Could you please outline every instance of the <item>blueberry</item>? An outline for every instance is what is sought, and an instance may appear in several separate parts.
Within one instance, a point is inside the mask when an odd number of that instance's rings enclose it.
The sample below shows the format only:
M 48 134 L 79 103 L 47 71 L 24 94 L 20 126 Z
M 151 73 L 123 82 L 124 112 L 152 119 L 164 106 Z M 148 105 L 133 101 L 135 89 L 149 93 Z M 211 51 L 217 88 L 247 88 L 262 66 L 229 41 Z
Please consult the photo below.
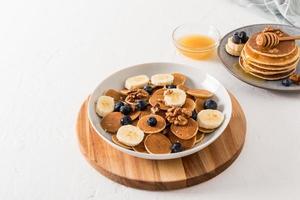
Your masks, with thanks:
M 207 100 L 206 99 L 203 105 L 204 109 L 215 109 L 213 110 L 217 109 L 217 104 L 214 100 L 210 99 Z
M 241 33 L 240 31 L 238 35 L 241 39 L 247 36 L 246 32 L 244 31 L 241 31 Z
M 182 147 L 181 143 L 177 142 L 176 142 L 172 144 L 171 149 L 172 153 L 176 153 L 182 151 L 183 150 Z
M 192 119 L 197 120 L 197 112 L 194 110 L 193 109 L 192 115 Z
M 145 85 L 144 88 L 144 89 L 148 94 L 152 94 L 153 90 L 153 87 L 149 85 Z
M 166 87 L 167 89 L 171 89 L 176 88 L 176 85 L 167 85 Z
M 122 106 L 124 106 L 124 103 L 120 101 L 116 103 L 114 107 L 114 111 L 116 112 L 120 112 L 121 105 Z
M 136 106 L 137 110 L 141 111 L 146 109 L 148 104 L 146 104 L 148 103 L 143 100 L 139 100 L 138 99 L 137 104 Z
M 153 127 L 156 126 L 157 122 L 156 118 L 154 117 L 149 117 L 147 121 L 148 125 Z
M 132 118 L 131 120 L 130 116 L 126 115 L 122 118 L 121 119 L 120 121 L 121 125 L 127 125 L 132 124 Z
M 233 43 L 237 44 L 241 44 L 241 40 L 239 36 L 240 35 L 233 35 L 232 40 Z
M 233 34 L 238 36 L 239 34 L 239 32 L 236 32 Z
M 243 38 L 241 38 L 241 42 L 244 43 L 246 43 L 248 41 L 249 37 L 247 36 Z
M 238 36 L 239 36 L 240 39 L 242 43 L 246 43 L 249 38 L 248 37 L 246 33 L 247 32 L 241 31 Z
M 132 109 L 129 105 L 124 105 L 120 107 L 120 112 L 125 115 L 127 115 L 131 113 Z
M 281 81 L 282 85 L 283 85 L 287 87 L 288 87 L 292 84 L 292 80 L 290 79 L 284 79 Z

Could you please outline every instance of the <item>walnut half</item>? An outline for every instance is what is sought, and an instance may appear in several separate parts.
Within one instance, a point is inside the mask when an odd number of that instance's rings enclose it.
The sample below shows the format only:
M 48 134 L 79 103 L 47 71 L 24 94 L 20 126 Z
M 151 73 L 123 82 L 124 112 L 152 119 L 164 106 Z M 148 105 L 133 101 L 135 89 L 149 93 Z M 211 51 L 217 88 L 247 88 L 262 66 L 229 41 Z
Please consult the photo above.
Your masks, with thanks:
M 128 92 L 128 94 L 125 99 L 125 102 L 129 104 L 134 104 L 138 101 L 136 100 L 144 100 L 148 99 L 149 95 L 146 91 L 142 89 L 136 89 L 138 88 L 134 89 L 133 89 Z
M 186 125 L 188 123 L 188 119 L 191 117 L 192 113 L 191 111 L 185 108 L 176 107 L 172 107 L 168 109 L 166 113 L 166 119 L 171 123 L 175 125 Z

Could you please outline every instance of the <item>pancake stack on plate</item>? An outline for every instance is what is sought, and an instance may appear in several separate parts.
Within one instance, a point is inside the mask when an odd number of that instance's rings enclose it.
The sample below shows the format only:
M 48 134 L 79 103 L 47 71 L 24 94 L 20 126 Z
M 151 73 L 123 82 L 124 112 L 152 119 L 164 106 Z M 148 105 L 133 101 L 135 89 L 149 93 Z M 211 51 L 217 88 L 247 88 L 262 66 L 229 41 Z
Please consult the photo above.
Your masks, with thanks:
M 300 53 L 299 47 L 296 45 L 295 41 L 282 41 L 276 46 L 272 48 L 267 48 L 260 46 L 256 43 L 256 36 L 261 33 L 255 33 L 250 37 L 248 41 L 245 45 L 242 51 L 239 59 L 240 65 L 244 71 L 256 77 L 266 80 L 277 80 L 282 79 L 288 77 L 293 74 L 296 70 L 297 65 L 299 61 Z M 261 32 L 272 32 L 276 33 L 279 37 L 290 36 L 279 29 L 273 29 L 268 27 Z

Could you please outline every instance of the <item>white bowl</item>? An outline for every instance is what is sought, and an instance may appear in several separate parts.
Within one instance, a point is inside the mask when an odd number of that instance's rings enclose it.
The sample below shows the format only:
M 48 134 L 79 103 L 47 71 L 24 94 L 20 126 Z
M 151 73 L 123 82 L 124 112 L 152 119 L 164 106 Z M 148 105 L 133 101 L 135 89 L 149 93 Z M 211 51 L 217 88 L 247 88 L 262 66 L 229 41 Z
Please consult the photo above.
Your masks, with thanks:
M 88 116 L 92 126 L 99 135 L 102 138 L 113 147 L 123 152 L 139 158 L 158 160 L 163 160 L 183 157 L 199 151 L 215 141 L 223 132 L 227 126 L 230 120 L 232 111 L 232 106 L 230 97 L 227 91 L 221 83 L 210 75 L 202 71 L 201 69 L 187 66 L 183 64 L 169 63 L 146 63 L 125 68 L 112 74 L 101 82 L 95 89 L 90 98 L 88 106 Z M 95 104 L 99 96 L 103 95 L 104 91 L 110 89 L 119 89 L 124 88 L 125 79 L 131 76 L 143 74 L 150 76 L 159 73 L 171 73 L 174 72 L 180 72 L 188 76 L 187 85 L 194 88 L 203 88 L 213 92 L 215 94 L 215 98 L 218 103 L 218 109 L 225 114 L 225 119 L 222 125 L 215 131 L 205 137 L 203 141 L 192 148 L 181 152 L 168 154 L 150 154 L 137 152 L 123 148 L 113 143 L 110 134 L 104 131 L 100 125 L 100 119 L 95 111 Z

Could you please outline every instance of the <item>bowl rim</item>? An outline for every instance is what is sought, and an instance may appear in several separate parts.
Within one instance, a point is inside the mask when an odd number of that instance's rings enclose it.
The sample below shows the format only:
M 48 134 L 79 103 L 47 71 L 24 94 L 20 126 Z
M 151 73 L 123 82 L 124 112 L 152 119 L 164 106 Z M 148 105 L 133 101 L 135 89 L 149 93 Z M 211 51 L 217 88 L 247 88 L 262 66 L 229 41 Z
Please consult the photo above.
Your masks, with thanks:
M 197 152 L 203 149 L 209 145 L 222 135 L 224 131 L 227 127 L 231 118 L 232 112 L 232 104 L 230 96 L 228 92 L 224 86 L 215 78 L 209 74 L 203 71 L 199 68 L 185 64 L 180 63 L 162 62 L 150 62 L 148 63 L 144 63 L 132 65 L 126 67 L 118 70 L 112 73 L 102 80 L 96 87 L 93 91 L 88 100 L 88 108 L 87 112 L 89 121 L 91 125 L 94 130 L 103 140 L 116 149 L 121 151 L 129 155 L 145 159 L 156 160 L 166 160 L 179 158 L 187 156 Z M 218 134 L 213 135 L 213 137 L 209 140 L 199 145 L 187 150 L 176 153 L 164 154 L 151 154 L 138 152 L 126 149 L 116 144 L 109 140 L 100 132 L 98 130 L 92 120 L 91 112 L 95 112 L 94 106 L 94 102 L 91 102 L 92 96 L 94 96 L 98 88 L 103 82 L 107 80 L 112 76 L 122 72 L 123 71 L 143 65 L 161 65 L 161 64 L 170 66 L 175 65 L 185 67 L 185 70 L 191 69 L 199 71 L 218 83 L 223 91 L 230 104 L 225 106 L 228 107 L 228 112 L 229 116 L 226 116 L 224 121 L 222 125 L 217 129 Z
M 176 48 L 180 49 L 184 51 L 198 53 L 210 51 L 217 48 L 219 44 L 221 37 L 219 30 L 213 25 L 208 25 L 197 23 L 186 23 L 176 26 L 172 32 L 172 40 Z M 214 44 L 211 45 L 207 47 L 203 48 L 193 48 L 182 45 L 178 43 L 176 37 L 175 39 L 175 34 L 179 29 L 184 27 L 187 26 L 201 26 L 199 25 L 204 26 L 208 26 L 209 28 L 213 28 L 215 32 L 216 32 L 218 36 L 217 38 L 212 38 L 215 40 Z M 202 35 L 208 36 L 209 35 L 203 34 Z M 198 33 L 200 34 L 202 33 Z

